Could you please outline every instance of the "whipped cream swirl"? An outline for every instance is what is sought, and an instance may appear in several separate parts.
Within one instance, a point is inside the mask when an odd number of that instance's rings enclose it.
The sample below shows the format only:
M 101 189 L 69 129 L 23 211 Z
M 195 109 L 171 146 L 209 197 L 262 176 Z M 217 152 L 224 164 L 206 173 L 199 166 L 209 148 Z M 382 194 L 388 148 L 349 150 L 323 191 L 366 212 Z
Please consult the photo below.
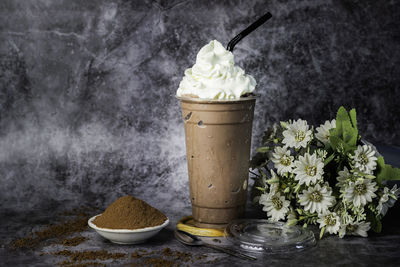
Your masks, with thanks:
M 238 99 L 243 95 L 254 91 L 256 84 L 255 80 L 251 75 L 247 75 L 243 69 L 237 66 L 234 66 L 234 55 L 229 51 L 224 48 L 220 42 L 213 40 L 208 44 L 201 48 L 197 55 L 195 65 L 191 68 L 187 69 L 176 93 L 178 97 L 186 95 L 197 96 L 202 99 L 208 99 L 229 100 Z

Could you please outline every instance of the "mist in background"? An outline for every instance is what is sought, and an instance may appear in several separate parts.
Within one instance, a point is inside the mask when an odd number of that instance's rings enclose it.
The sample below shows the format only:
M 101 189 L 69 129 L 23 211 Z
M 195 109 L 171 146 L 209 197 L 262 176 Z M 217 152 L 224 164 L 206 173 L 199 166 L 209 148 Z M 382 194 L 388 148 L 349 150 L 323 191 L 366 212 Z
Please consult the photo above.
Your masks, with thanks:
M 193 65 L 198 50 L 214 38 L 225 44 L 239 32 L 267 11 L 273 13 L 273 18 L 237 45 L 234 51 L 236 63 L 257 80 L 257 101 L 253 131 L 253 151 L 259 145 L 263 131 L 274 123 L 283 120 L 302 118 L 317 126 L 326 120 L 334 118 L 338 106 L 357 109 L 360 132 L 364 138 L 373 143 L 400 145 L 400 68 L 400 3 L 396 1 L 196 1 L 80 1 L 74 0 L 42 1 L 4 0 L 0 5 L 0 208 L 19 210 L 88 204 L 104 205 L 125 194 L 135 195 L 155 206 L 176 209 L 190 205 L 188 188 L 183 125 L 178 101 L 174 96 L 185 69 Z

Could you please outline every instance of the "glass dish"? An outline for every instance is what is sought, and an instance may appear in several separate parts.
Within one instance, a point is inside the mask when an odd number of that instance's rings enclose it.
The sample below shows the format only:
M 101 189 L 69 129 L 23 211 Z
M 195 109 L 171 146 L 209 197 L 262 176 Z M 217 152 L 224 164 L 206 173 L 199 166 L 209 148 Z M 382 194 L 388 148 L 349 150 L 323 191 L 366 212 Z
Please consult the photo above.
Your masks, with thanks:
M 241 219 L 230 222 L 225 230 L 225 234 L 228 240 L 235 245 L 248 252 L 265 253 L 284 253 L 304 250 L 315 245 L 316 241 L 314 234 L 311 230 L 298 226 L 288 226 L 284 223 L 280 222 L 273 223 L 266 220 L 258 219 Z

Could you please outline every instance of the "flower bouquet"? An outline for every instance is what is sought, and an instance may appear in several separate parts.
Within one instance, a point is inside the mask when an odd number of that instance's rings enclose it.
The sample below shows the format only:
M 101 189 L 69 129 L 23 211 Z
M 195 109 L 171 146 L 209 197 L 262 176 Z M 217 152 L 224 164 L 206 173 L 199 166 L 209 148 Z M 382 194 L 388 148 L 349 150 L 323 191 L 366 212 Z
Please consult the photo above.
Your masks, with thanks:
M 387 180 L 400 180 L 400 170 L 385 163 L 383 158 L 378 152 L 374 146 L 361 139 L 357 127 L 356 112 L 353 108 L 349 113 L 344 107 L 340 107 L 337 113 L 336 120 L 328 121 L 314 130 L 305 120 L 283 122 L 268 129 L 263 136 L 262 143 L 251 163 L 252 172 L 255 176 L 253 192 L 258 192 L 253 197 L 253 201 L 261 204 L 270 221 L 287 220 L 288 225 L 302 224 L 305 228 L 310 224 L 317 224 L 321 228 L 320 239 L 325 233 L 337 234 L 341 237 L 348 235 L 357 235 L 365 237 L 370 229 L 380 233 L 382 227 L 381 220 L 389 208 L 393 206 L 400 193 L 396 185 L 390 189 L 386 185 Z

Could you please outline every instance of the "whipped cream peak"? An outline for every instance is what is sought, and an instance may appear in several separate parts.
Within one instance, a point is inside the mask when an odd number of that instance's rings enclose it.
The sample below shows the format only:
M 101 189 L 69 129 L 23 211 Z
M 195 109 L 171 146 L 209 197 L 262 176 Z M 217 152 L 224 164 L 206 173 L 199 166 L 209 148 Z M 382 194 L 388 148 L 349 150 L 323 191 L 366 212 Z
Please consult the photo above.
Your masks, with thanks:
M 217 99 L 221 100 L 238 99 L 244 94 L 253 92 L 256 85 L 255 79 L 250 75 L 245 74 L 244 70 L 239 67 L 234 65 L 234 55 L 223 47 L 221 43 L 216 40 L 214 40 L 201 48 L 196 57 L 196 62 L 192 68 L 187 69 L 176 93 L 178 97 L 186 95 L 197 96 L 202 99 Z

